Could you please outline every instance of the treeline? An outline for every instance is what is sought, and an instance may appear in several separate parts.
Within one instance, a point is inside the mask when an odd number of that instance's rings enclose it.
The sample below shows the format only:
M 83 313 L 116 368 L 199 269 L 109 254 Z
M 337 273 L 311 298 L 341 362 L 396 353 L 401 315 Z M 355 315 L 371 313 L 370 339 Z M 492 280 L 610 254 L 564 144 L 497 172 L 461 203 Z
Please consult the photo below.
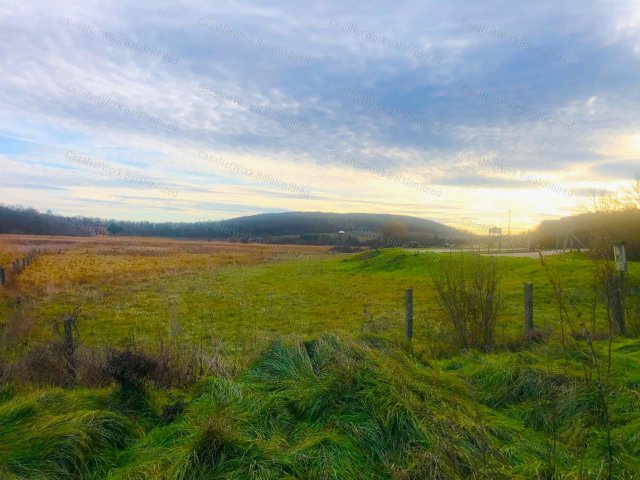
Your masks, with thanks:
M 213 222 L 179 223 L 168 222 L 156 223 L 145 221 L 137 222 L 112 220 L 81 216 L 69 217 L 54 214 L 50 212 L 41 213 L 31 208 L 0 206 L 0 233 L 9 234 L 54 235 L 83 236 L 110 235 L 135 236 L 148 236 L 186 238 L 222 238 L 226 236 L 220 229 L 212 228 Z
M 334 245 L 348 247 L 413 247 L 482 245 L 490 241 L 495 249 L 499 243 L 504 249 L 509 245 L 515 248 L 569 248 L 606 249 L 605 253 L 609 252 L 612 243 L 625 241 L 629 260 L 640 259 L 640 208 L 628 208 L 602 211 L 544 221 L 530 234 L 508 240 L 470 234 L 433 221 L 406 216 L 379 214 L 341 214 L 314 212 L 298 212 L 255 215 L 220 221 L 176 222 L 121 221 L 86 217 L 65 217 L 48 212 L 42 213 L 30 208 L 0 206 L 0 233 L 50 235 L 90 236 L 101 235 L 133 236 L 193 239 L 222 240 L 247 243 L 251 242 L 314 245 Z
M 105 221 L 97 218 L 81 217 L 68 217 L 47 213 L 43 214 L 32 208 L 14 207 L 0 206 L 0 233 L 5 234 L 61 235 L 76 236 L 90 236 L 107 233 Z
M 167 222 L 157 223 L 145 221 L 140 222 L 111 220 L 87 217 L 65 217 L 48 212 L 44 213 L 28 208 L 0 206 L 0 233 L 51 235 L 89 236 L 102 235 L 133 236 L 193 239 L 224 240 L 248 243 L 253 242 L 320 245 L 367 246 L 371 247 L 430 246 L 441 246 L 452 240 L 468 238 L 468 234 L 432 221 L 406 216 L 379 214 L 338 214 L 314 212 L 299 212 L 255 215 L 220 221 L 178 222 Z
M 611 244 L 619 242 L 625 242 L 628 260 L 640 260 L 640 209 L 634 208 L 626 209 L 594 212 L 552 220 L 543 221 L 536 230 L 535 235 L 543 248 L 568 247 L 585 247 L 591 249 L 604 249 L 603 253 L 609 257 L 612 253 Z

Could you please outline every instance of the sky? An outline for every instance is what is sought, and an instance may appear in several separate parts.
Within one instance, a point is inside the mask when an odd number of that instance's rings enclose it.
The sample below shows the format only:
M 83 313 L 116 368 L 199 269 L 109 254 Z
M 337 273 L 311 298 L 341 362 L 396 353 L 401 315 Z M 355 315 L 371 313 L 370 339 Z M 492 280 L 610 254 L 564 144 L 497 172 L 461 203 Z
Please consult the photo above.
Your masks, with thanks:
M 391 213 L 413 215 L 480 232 L 490 224 L 520 232 L 542 221 L 581 212 L 592 204 L 593 192 L 615 192 L 632 181 L 640 165 L 640 4 L 636 1 L 509 1 L 279 2 L 237 1 L 45 2 L 26 0 L 0 3 L 0 204 L 31 207 L 64 215 L 155 221 L 215 220 L 267 212 L 304 211 Z

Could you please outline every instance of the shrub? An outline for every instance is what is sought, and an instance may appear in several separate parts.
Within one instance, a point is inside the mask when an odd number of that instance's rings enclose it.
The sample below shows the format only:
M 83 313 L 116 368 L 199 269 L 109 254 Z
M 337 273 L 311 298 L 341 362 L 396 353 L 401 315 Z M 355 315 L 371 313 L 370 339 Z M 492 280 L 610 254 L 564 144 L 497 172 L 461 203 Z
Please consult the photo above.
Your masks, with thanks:
M 40 386 L 48 385 L 61 387 L 70 385 L 73 380 L 69 373 L 65 360 L 65 349 L 63 343 L 59 341 L 48 341 L 35 346 L 22 356 L 19 360 L 12 364 L 8 364 L 3 366 L 0 378 L 4 381 L 14 381 L 21 384 L 30 384 Z
M 156 367 L 148 378 L 157 385 L 167 387 L 184 387 L 194 383 L 204 376 L 227 376 L 227 366 L 220 353 L 221 345 L 217 344 L 211 349 L 207 349 L 189 342 L 178 340 L 172 340 L 166 343 L 161 342 L 153 355 Z
M 441 308 L 452 327 L 459 347 L 463 349 L 470 348 L 479 348 L 483 350 L 488 350 L 494 345 L 494 332 L 497 317 L 502 304 L 502 300 L 499 290 L 501 278 L 498 272 L 494 258 L 485 262 L 477 255 L 470 257 L 464 254 L 443 258 L 440 264 L 432 272 L 432 281 L 438 296 L 438 301 Z M 467 268 L 466 262 L 471 263 L 471 268 Z
M 124 391 L 141 391 L 144 387 L 145 382 L 148 376 L 155 370 L 157 363 L 151 358 L 141 353 L 134 352 L 130 350 L 116 351 L 112 351 L 108 352 L 105 368 L 108 373 L 118 382 Z

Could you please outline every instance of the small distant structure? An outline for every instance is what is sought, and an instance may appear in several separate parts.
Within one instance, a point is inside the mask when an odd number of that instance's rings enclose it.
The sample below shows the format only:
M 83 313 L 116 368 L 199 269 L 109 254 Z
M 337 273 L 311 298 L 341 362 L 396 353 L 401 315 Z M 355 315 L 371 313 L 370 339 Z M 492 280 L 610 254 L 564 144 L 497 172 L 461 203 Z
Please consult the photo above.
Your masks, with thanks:
M 574 235 L 573 230 L 565 231 L 565 235 L 564 242 L 562 248 L 562 253 L 564 254 L 568 247 L 570 252 L 574 252 L 573 251 L 575 247 L 579 253 L 581 247 L 586 250 L 586 246 Z M 559 240 L 561 234 L 557 233 L 556 248 L 559 252 Z
M 498 239 L 498 249 L 499 253 L 501 251 L 502 229 L 502 228 L 495 226 L 488 228 L 489 242 L 488 240 L 487 251 L 488 254 L 490 250 L 491 240 L 492 237 L 497 237 Z
M 347 233 L 343 230 L 341 230 L 337 233 L 340 235 L 343 235 Z

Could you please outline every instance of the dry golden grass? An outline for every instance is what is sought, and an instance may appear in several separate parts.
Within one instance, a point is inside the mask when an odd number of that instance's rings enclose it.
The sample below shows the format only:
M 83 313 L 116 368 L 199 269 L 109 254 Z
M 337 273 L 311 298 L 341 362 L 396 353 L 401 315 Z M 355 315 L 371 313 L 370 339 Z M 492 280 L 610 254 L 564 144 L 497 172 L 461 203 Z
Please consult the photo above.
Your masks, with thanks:
M 48 253 L 37 257 L 32 264 L 14 279 L 14 288 L 22 295 L 49 294 L 78 285 L 98 283 L 107 284 L 146 280 L 183 272 L 207 271 L 223 265 L 249 265 L 274 261 L 321 255 L 328 253 L 328 247 L 316 247 L 291 245 L 247 244 L 227 242 L 215 242 L 136 237 L 57 237 L 14 235 L 1 235 L 0 240 L 7 264 L 25 252 L 36 249 L 46 249 Z
M 83 239 L 72 237 L 40 236 L 34 235 L 24 235 L 0 234 L 0 265 L 5 267 L 10 266 L 12 261 L 23 257 L 30 251 L 40 249 L 45 249 L 58 252 L 66 250 L 78 244 Z
M 4 266 L 9 264 L 19 256 L 19 251 L 16 245 L 9 242 L 3 239 L 0 239 L 0 266 Z

